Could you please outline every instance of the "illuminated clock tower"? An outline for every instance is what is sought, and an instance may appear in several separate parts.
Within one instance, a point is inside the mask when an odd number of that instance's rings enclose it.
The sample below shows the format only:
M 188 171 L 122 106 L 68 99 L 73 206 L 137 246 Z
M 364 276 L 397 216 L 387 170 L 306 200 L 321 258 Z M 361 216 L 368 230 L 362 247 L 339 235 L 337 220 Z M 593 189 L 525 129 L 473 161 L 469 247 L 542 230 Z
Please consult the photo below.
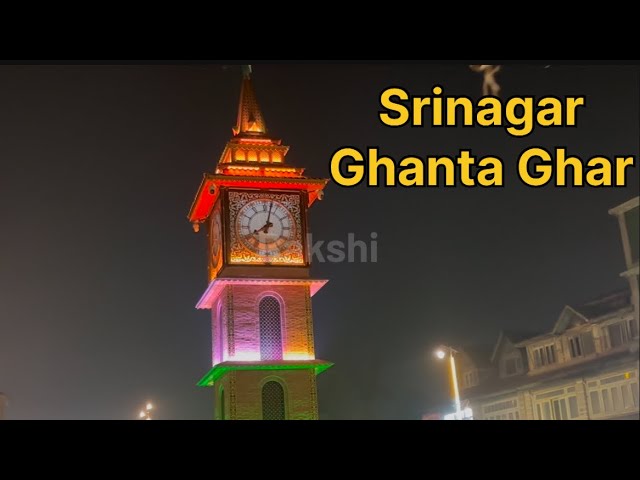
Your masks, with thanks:
M 307 210 L 321 197 L 328 180 L 306 178 L 302 168 L 293 167 L 285 161 L 289 148 L 269 135 L 253 89 L 250 68 L 244 68 L 237 123 L 214 172 L 205 174 L 189 215 L 195 231 L 207 229 L 209 285 L 196 307 L 211 310 L 212 340 L 212 367 L 197 385 L 213 388 L 215 397 L 215 418 L 221 420 L 252 420 L 318 419 L 316 376 L 333 364 L 315 358 L 311 298 L 327 281 L 310 278 L 310 254 L 307 243 Z

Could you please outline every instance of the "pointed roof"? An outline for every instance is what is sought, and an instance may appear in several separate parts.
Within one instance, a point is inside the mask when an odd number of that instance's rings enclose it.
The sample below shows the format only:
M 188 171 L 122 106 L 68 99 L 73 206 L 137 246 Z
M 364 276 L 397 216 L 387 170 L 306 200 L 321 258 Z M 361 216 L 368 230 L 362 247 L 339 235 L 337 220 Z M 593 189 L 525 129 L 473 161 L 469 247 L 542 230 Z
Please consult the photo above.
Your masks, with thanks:
M 492 352 L 491 359 L 491 363 L 495 363 L 498 354 L 501 348 L 505 342 L 509 342 L 515 346 L 519 343 L 529 338 L 534 337 L 539 334 L 528 332 L 517 332 L 503 329 L 500 332 L 497 340 Z
M 552 334 L 558 335 L 571 328 L 584 324 L 589 323 L 589 319 L 579 311 L 572 307 L 567 305 L 563 309 L 552 330 Z
M 251 77 L 251 69 L 249 65 L 248 68 L 243 68 L 243 77 L 238 112 L 237 123 L 233 130 L 234 136 L 260 137 L 264 137 L 267 132 L 266 124 L 257 100 Z
M 188 217 L 196 232 L 200 225 L 208 218 L 222 188 L 264 188 L 301 191 L 306 191 L 309 207 L 317 200 L 321 200 L 328 180 L 304 177 L 304 168 L 292 166 L 284 161 L 290 147 L 282 144 L 281 139 L 273 139 L 267 135 L 267 128 L 256 98 L 252 83 L 250 66 L 243 67 L 243 75 L 237 123 L 233 130 L 234 136 L 226 145 L 213 174 L 206 174 L 197 192 Z
M 561 334 L 570 328 L 584 324 L 597 322 L 601 318 L 609 316 L 622 309 L 631 308 L 630 291 L 625 288 L 600 297 L 592 301 L 576 307 L 565 306 L 560 315 L 554 327 L 552 333 L 556 335 Z

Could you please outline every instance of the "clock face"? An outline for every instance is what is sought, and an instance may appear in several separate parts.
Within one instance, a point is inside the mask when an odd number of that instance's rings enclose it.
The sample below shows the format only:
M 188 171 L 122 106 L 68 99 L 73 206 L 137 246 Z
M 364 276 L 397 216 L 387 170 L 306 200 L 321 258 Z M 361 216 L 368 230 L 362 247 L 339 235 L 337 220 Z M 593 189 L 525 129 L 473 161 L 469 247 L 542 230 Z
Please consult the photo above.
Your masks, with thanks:
M 302 243 L 301 198 L 300 194 L 289 194 L 249 192 L 233 192 L 229 193 L 230 222 L 232 226 L 230 257 L 231 263 L 284 265 L 305 265 Z
M 222 265 L 222 232 L 220 208 L 219 202 L 218 204 L 214 209 L 211 216 L 210 245 L 210 269 L 211 277 L 214 277 L 217 273 Z
M 247 249 L 261 256 L 267 256 L 277 255 L 283 251 L 295 236 L 295 221 L 293 216 L 284 205 L 270 198 L 251 200 L 240 210 L 236 220 L 236 230 L 241 241 Z

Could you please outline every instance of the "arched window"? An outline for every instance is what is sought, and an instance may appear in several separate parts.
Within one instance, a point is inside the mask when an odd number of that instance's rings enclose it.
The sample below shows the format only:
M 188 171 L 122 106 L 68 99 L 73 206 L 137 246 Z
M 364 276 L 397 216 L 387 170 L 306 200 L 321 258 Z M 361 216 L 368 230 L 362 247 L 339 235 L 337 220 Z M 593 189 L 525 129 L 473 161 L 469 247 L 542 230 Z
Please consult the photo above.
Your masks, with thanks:
M 280 304 L 277 299 L 271 296 L 267 296 L 261 300 L 259 307 L 260 329 L 260 344 L 261 360 L 282 360 L 282 340 L 281 317 Z
M 220 413 L 220 417 L 219 415 L 220 420 L 224 420 L 226 419 L 225 412 L 225 399 L 224 390 L 223 386 L 220 390 L 219 405 Z
M 262 387 L 262 408 L 263 420 L 285 420 L 285 411 L 284 390 L 281 384 L 275 381 L 269 381 Z

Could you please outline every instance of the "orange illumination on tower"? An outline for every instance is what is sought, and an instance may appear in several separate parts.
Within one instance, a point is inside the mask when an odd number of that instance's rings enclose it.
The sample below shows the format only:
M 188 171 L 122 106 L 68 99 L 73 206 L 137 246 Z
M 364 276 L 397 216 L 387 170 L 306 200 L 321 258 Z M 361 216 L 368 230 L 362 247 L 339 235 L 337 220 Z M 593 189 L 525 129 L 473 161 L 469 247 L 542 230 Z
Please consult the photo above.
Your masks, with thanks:
M 304 169 L 287 164 L 286 157 L 290 148 L 270 136 L 256 97 L 250 71 L 243 75 L 236 127 L 213 172 L 205 174 L 189 214 L 195 231 L 205 230 L 209 237 L 209 284 L 197 307 L 212 310 L 212 369 L 198 384 L 214 388 L 216 402 L 215 419 L 316 419 L 318 415 L 315 376 L 332 364 L 315 358 L 311 298 L 327 281 L 310 278 L 310 255 L 307 248 L 307 210 L 317 199 L 322 199 L 327 180 L 304 177 Z

